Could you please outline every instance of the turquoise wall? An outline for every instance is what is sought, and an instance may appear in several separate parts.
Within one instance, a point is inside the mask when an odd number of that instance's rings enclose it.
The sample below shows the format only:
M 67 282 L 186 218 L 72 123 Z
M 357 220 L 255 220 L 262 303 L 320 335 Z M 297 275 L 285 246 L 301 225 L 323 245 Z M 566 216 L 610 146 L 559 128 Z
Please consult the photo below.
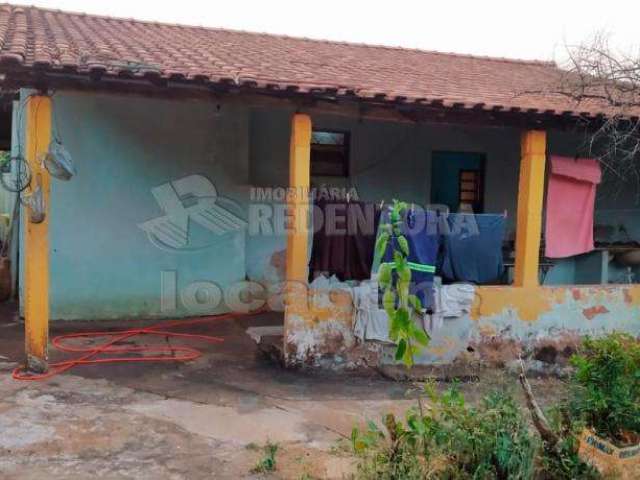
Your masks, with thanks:
M 156 186 L 193 174 L 205 175 L 216 185 L 218 193 L 246 205 L 248 176 L 248 117 L 245 110 L 225 108 L 217 115 L 215 103 L 200 101 L 173 101 L 124 96 L 58 92 L 53 99 L 55 128 L 76 163 L 78 173 L 70 182 L 52 180 L 50 215 L 50 235 L 51 315 L 53 319 L 177 316 L 222 311 L 225 307 L 212 308 L 206 285 L 196 295 L 196 308 L 186 309 L 180 294 L 194 282 L 213 282 L 223 287 L 245 278 L 245 233 L 241 231 L 209 239 L 210 232 L 191 221 L 190 233 L 195 244 L 208 247 L 189 253 L 162 250 L 151 243 L 139 224 L 164 214 L 150 191 Z M 175 311 L 161 311 L 160 299 L 162 272 L 175 272 L 177 297 Z

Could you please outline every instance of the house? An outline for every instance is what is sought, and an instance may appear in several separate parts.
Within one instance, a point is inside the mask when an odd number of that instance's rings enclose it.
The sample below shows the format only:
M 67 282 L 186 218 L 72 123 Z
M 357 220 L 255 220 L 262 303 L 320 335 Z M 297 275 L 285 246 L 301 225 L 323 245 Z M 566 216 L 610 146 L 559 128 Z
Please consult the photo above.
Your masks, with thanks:
M 303 286 L 278 296 L 284 303 L 284 349 L 289 362 L 316 362 L 324 358 L 353 358 L 358 348 L 351 327 L 353 308 L 348 293 L 336 292 L 317 302 L 320 293 L 308 290 L 309 204 L 307 192 L 311 184 L 357 192 L 359 199 L 376 202 L 398 198 L 421 205 L 432 203 L 456 204 L 462 199 L 458 181 L 461 169 L 474 172 L 474 207 L 488 213 L 507 212 L 507 240 L 515 240 L 512 276 L 499 285 L 477 286 L 471 313 L 444 324 L 420 362 L 449 363 L 466 354 L 512 356 L 520 348 L 554 347 L 559 352 L 577 335 L 616 329 L 640 334 L 640 291 L 633 268 L 608 261 L 616 252 L 605 246 L 590 254 L 549 264 L 540 253 L 548 154 L 576 157 L 590 128 L 607 110 L 595 102 L 577 104 L 552 89 L 564 73 L 554 63 L 482 57 L 147 22 L 9 5 L 0 6 L 0 64 L 4 111 L 13 110 L 11 157 L 27 161 L 32 178 L 22 195 L 40 191 L 46 216 L 43 222 L 32 221 L 33 206 L 22 206 L 20 251 L 12 259 L 19 264 L 20 304 L 25 317 L 27 355 L 32 369 L 46 366 L 48 320 L 180 317 L 223 312 L 249 292 L 260 307 L 285 279 Z M 640 226 L 631 188 L 624 184 L 618 196 L 605 196 L 596 202 L 596 224 L 640 241 Z M 68 182 L 53 177 L 43 162 L 54 147 L 70 154 L 77 171 Z M 265 228 L 250 233 L 254 203 L 273 207 Z M 311 143 L 313 133 L 329 138 L 333 155 L 318 156 L 322 142 Z M 295 228 L 283 228 L 287 211 Z

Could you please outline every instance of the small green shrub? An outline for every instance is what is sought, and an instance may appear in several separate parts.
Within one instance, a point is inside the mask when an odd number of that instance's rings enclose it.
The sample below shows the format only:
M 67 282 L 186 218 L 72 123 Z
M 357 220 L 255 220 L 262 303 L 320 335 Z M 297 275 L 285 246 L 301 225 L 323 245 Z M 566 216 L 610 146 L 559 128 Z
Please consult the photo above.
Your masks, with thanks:
M 272 443 L 268 441 L 263 448 L 263 455 L 256 465 L 251 471 L 251 473 L 263 473 L 272 472 L 276 470 L 276 455 L 279 448 L 278 444 Z
M 401 479 L 506 479 L 521 480 L 533 478 L 534 460 L 537 444 L 514 400 L 507 395 L 498 392 L 485 396 L 479 407 L 470 407 L 455 387 L 440 395 L 430 394 L 434 405 L 428 415 L 423 416 L 413 409 L 408 412 L 404 422 L 398 422 L 391 414 L 385 417 L 385 433 L 371 422 L 365 432 L 354 429 L 352 436 L 354 450 L 362 459 L 358 470 L 360 478 Z
M 530 433 L 525 419 L 515 401 L 509 396 L 501 392 L 495 392 L 484 397 L 477 408 L 466 407 L 463 396 L 455 390 L 450 390 L 441 399 L 439 408 L 429 426 L 435 451 L 448 456 L 450 460 L 441 478 L 470 479 L 528 479 L 533 477 L 534 467 L 534 457 L 537 446 L 536 440 Z
M 583 461 L 578 454 L 579 443 L 578 436 L 585 427 L 591 427 L 601 436 L 621 445 L 637 442 L 640 430 L 640 345 L 632 336 L 619 333 L 614 333 L 598 339 L 585 338 L 578 353 L 572 357 L 571 362 L 576 371 L 570 381 L 569 398 L 547 412 L 552 427 L 558 435 L 560 442 L 554 450 L 543 449 L 541 458 L 542 468 L 541 478 L 545 480 L 565 480 L 582 479 L 591 480 L 603 478 L 598 471 Z
M 599 339 L 586 338 L 579 352 L 573 356 L 571 362 L 576 370 L 571 386 L 569 405 L 572 417 L 581 419 L 599 435 L 621 445 L 629 444 L 637 440 L 640 433 L 640 343 L 630 335 L 615 333 Z

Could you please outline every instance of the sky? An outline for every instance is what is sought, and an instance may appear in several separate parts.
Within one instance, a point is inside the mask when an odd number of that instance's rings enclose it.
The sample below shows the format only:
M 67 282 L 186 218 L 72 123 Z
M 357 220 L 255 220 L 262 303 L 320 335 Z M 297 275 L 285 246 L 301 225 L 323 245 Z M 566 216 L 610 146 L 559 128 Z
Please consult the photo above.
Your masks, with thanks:
M 555 0 L 517 1 L 479 0 L 473 1 L 439 0 L 407 0 L 367 1 L 329 0 L 304 2 L 299 0 L 238 0 L 234 2 L 211 0 L 148 1 L 140 0 L 30 0 L 16 4 L 27 3 L 50 8 L 173 23 L 238 29 L 333 40 L 370 43 L 451 52 L 515 58 L 564 61 L 567 46 L 587 40 L 597 32 L 607 32 L 613 45 L 623 51 L 637 51 L 640 47 L 640 35 L 637 27 L 640 16 L 640 2 L 624 0 Z

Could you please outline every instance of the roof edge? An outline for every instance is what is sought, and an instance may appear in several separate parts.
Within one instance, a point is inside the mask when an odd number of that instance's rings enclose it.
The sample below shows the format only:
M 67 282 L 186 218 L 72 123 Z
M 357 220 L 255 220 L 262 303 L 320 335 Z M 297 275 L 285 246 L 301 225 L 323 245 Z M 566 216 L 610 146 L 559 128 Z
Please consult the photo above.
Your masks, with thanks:
M 75 90 L 157 95 L 185 94 L 189 96 L 189 91 L 213 96 L 240 93 L 255 93 L 259 95 L 278 98 L 297 98 L 307 105 L 309 100 L 324 101 L 332 103 L 351 102 L 408 112 L 414 109 L 447 112 L 462 116 L 470 114 L 488 117 L 522 118 L 528 126 L 544 125 L 550 118 L 565 125 L 577 122 L 589 122 L 606 118 L 606 114 L 579 110 L 545 110 L 534 108 L 506 107 L 481 103 L 444 102 L 439 99 L 409 99 L 402 97 L 360 96 L 355 92 L 321 88 L 305 89 L 296 88 L 276 89 L 270 88 L 268 84 L 249 82 L 202 81 L 198 79 L 164 79 L 158 83 L 158 78 L 145 76 L 125 77 L 114 75 L 102 75 L 93 77 L 85 73 L 65 71 L 34 70 L 29 67 L 8 70 L 0 83 L 11 88 L 34 88 L 42 90 Z
M 239 29 L 175 23 L 138 19 L 130 17 L 123 17 L 99 14 L 95 14 L 78 11 L 49 8 L 32 5 L 0 3 L 0 9 L 8 9 L 12 10 L 23 9 L 85 17 L 89 17 L 122 22 L 133 22 L 142 24 L 203 30 L 208 31 L 227 32 L 265 37 L 278 38 L 288 40 L 297 40 L 325 44 L 351 46 L 364 48 L 379 49 L 394 51 L 402 51 L 445 56 L 506 63 L 546 66 L 559 68 L 556 62 L 552 60 L 527 59 L 504 57 L 499 57 L 452 52 L 370 43 L 314 38 L 284 34 L 252 31 Z

